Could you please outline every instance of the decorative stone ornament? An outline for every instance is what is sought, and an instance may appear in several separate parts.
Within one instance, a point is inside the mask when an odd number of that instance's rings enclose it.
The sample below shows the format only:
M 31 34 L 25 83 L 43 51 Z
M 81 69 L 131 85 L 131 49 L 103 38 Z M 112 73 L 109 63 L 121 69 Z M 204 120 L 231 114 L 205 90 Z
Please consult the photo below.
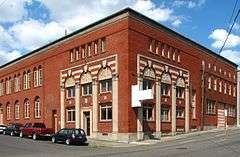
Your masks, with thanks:
M 108 67 L 104 68 L 102 68 L 99 73 L 98 79 L 101 80 L 111 79 L 112 77 L 112 73 L 110 68 Z
M 153 69 L 148 67 L 147 66 L 144 70 L 143 74 L 146 78 L 147 77 L 155 78 L 155 73 Z
M 171 84 L 171 76 L 167 73 L 163 73 L 161 78 L 161 82 L 168 84 Z
M 75 82 L 74 78 L 70 77 L 66 80 L 65 85 L 65 87 L 70 87 L 75 86 Z
M 80 83 L 83 84 L 89 83 L 92 82 L 92 77 L 90 73 L 91 72 L 85 72 L 87 73 L 83 73 L 81 77 Z
M 185 88 L 185 82 L 183 78 L 180 77 L 177 79 L 176 86 Z

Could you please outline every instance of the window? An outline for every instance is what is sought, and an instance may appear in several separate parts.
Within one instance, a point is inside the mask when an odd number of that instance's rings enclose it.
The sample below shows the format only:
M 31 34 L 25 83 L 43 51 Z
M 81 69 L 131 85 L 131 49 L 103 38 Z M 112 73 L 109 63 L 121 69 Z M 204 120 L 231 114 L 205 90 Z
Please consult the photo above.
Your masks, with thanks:
M 147 121 L 151 121 L 154 120 L 153 115 L 153 106 L 151 105 L 144 105 L 143 108 L 143 119 Z
M 169 108 L 161 108 L 161 119 L 163 122 L 170 121 L 170 113 Z
M 38 72 L 38 86 L 42 86 L 43 75 L 42 74 L 42 69 L 43 68 L 39 67 Z
M 20 107 L 18 101 L 15 105 L 15 119 L 19 119 L 20 117 Z
M 214 90 L 217 91 L 217 79 L 215 79 L 214 82 Z
M 209 62 L 208 66 L 209 70 L 211 68 L 211 64 Z
M 155 45 L 154 47 L 155 41 L 152 39 L 150 39 L 149 42 L 149 51 L 152 52 L 153 52 Z
M 215 102 L 211 100 L 207 100 L 207 114 L 214 114 L 216 113 L 215 109 L 216 111 L 215 106 Z
M 236 87 L 233 87 L 233 97 L 236 97 Z
M 72 49 L 70 52 L 70 62 L 73 62 L 74 60 L 74 53 Z
M 222 90 L 222 82 L 220 80 L 219 85 L 219 91 L 221 94 Z
M 107 39 L 103 38 L 101 40 L 101 52 L 105 52 L 106 50 L 106 40 Z
M 30 87 L 30 71 L 26 72 L 28 73 L 24 73 L 24 80 L 23 78 L 24 85 L 24 89 L 29 89 Z
M 107 92 L 112 91 L 112 79 L 106 79 L 108 80 L 104 80 L 100 81 L 100 85 L 101 89 L 100 91 L 103 92 Z
M 232 89 L 231 91 L 232 87 L 233 86 L 229 85 L 229 90 L 228 91 L 229 93 L 227 94 L 231 95 Z
M 14 87 L 15 91 L 16 92 L 20 91 L 20 80 L 19 76 L 17 76 L 15 77 L 15 81 L 14 85 L 15 83 L 15 89 Z
M 67 110 L 67 122 L 75 122 L 75 108 L 70 108 L 68 109 Z
M 142 86 L 143 84 L 142 89 L 145 90 L 152 89 L 153 81 L 148 79 L 143 79 L 143 83 Z
M 180 55 L 178 55 L 177 58 L 177 62 L 180 63 L 181 61 Z
M 227 85 L 228 84 L 224 83 L 224 94 L 228 93 L 227 92 Z
M 40 65 L 38 69 L 35 68 L 34 71 L 34 87 L 37 87 L 42 85 L 42 69 Z
M 180 108 L 179 107 L 176 111 L 176 118 L 184 118 L 184 109 Z
M 236 113 L 235 107 L 231 106 L 229 106 L 228 111 L 228 116 L 235 117 Z
M 87 83 L 89 84 L 85 84 L 81 85 L 83 86 L 83 95 L 91 95 L 92 93 L 92 83 Z
M 8 121 L 9 120 L 11 119 L 11 109 L 10 104 L 7 104 L 6 107 L 6 111 L 7 117 L 6 115 Z
M 170 91 L 169 88 L 170 90 L 170 85 L 165 83 L 161 83 L 161 95 L 165 96 L 169 96 L 170 95 Z
M 71 98 L 75 97 L 75 86 L 70 86 L 72 87 L 68 87 L 66 88 L 67 92 L 67 98 Z
M 40 118 L 41 116 L 41 109 L 40 98 L 37 98 L 35 101 L 34 112 L 35 118 Z
M 211 89 L 211 77 L 209 77 L 208 80 L 208 89 Z
M 0 83 L 0 96 L 4 95 L 4 84 L 3 79 Z
M 10 77 L 7 81 L 6 79 L 6 94 L 11 94 L 12 84 L 11 83 L 11 79 Z
M 28 100 L 26 100 L 24 104 L 24 117 L 26 118 L 30 118 L 30 105 Z
M 192 119 L 195 119 L 196 117 L 196 91 L 193 91 L 192 94 Z
M 98 52 L 98 41 L 95 41 L 94 44 L 94 54 L 97 54 Z
M 182 87 L 177 86 L 176 89 L 176 97 L 179 98 L 184 98 L 184 88 Z
M 76 60 L 79 60 L 80 56 L 79 58 L 80 55 L 79 54 L 79 48 L 75 48 L 75 52 Z
M 85 46 L 82 46 L 81 49 L 81 58 L 85 58 Z
M 87 46 L 87 55 L 88 57 L 91 56 L 91 46 L 90 42 Z
M 34 87 L 37 87 L 38 85 L 38 72 L 36 68 L 34 70 Z
M 100 120 L 103 121 L 107 121 L 112 120 L 112 104 L 109 104 L 105 105 L 101 105 L 100 108 Z

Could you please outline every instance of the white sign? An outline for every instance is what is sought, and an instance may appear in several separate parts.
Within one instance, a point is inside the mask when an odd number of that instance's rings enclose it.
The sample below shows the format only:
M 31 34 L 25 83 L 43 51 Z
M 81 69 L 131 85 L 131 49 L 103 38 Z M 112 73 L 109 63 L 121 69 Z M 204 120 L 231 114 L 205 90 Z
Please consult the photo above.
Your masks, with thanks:
M 141 107 L 141 100 L 144 100 L 153 99 L 153 94 L 152 89 L 144 90 L 139 90 L 139 85 L 132 85 L 132 91 L 131 96 L 132 94 L 131 103 L 132 107 Z

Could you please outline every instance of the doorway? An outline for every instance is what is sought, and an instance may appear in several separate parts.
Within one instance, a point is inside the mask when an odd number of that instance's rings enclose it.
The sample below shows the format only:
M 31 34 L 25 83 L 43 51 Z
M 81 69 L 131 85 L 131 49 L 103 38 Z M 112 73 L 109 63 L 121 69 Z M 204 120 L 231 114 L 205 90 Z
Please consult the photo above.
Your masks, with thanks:
M 56 110 L 52 110 L 52 129 L 53 127 L 55 134 L 58 130 L 58 126 L 57 115 L 57 111 Z
M 90 121 L 91 123 L 90 115 L 90 111 L 85 111 L 87 112 L 83 112 L 84 117 L 83 122 L 84 122 L 83 127 L 84 131 L 86 132 L 87 136 L 91 136 L 91 127 L 90 123 L 91 125 Z

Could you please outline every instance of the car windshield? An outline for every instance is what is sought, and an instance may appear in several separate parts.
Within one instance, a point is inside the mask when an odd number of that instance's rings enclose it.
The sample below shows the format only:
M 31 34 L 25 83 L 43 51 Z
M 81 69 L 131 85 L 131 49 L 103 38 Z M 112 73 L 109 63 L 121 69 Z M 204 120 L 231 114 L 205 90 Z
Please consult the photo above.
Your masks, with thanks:
M 34 126 L 36 128 L 46 128 L 46 126 L 42 123 L 35 123 Z

